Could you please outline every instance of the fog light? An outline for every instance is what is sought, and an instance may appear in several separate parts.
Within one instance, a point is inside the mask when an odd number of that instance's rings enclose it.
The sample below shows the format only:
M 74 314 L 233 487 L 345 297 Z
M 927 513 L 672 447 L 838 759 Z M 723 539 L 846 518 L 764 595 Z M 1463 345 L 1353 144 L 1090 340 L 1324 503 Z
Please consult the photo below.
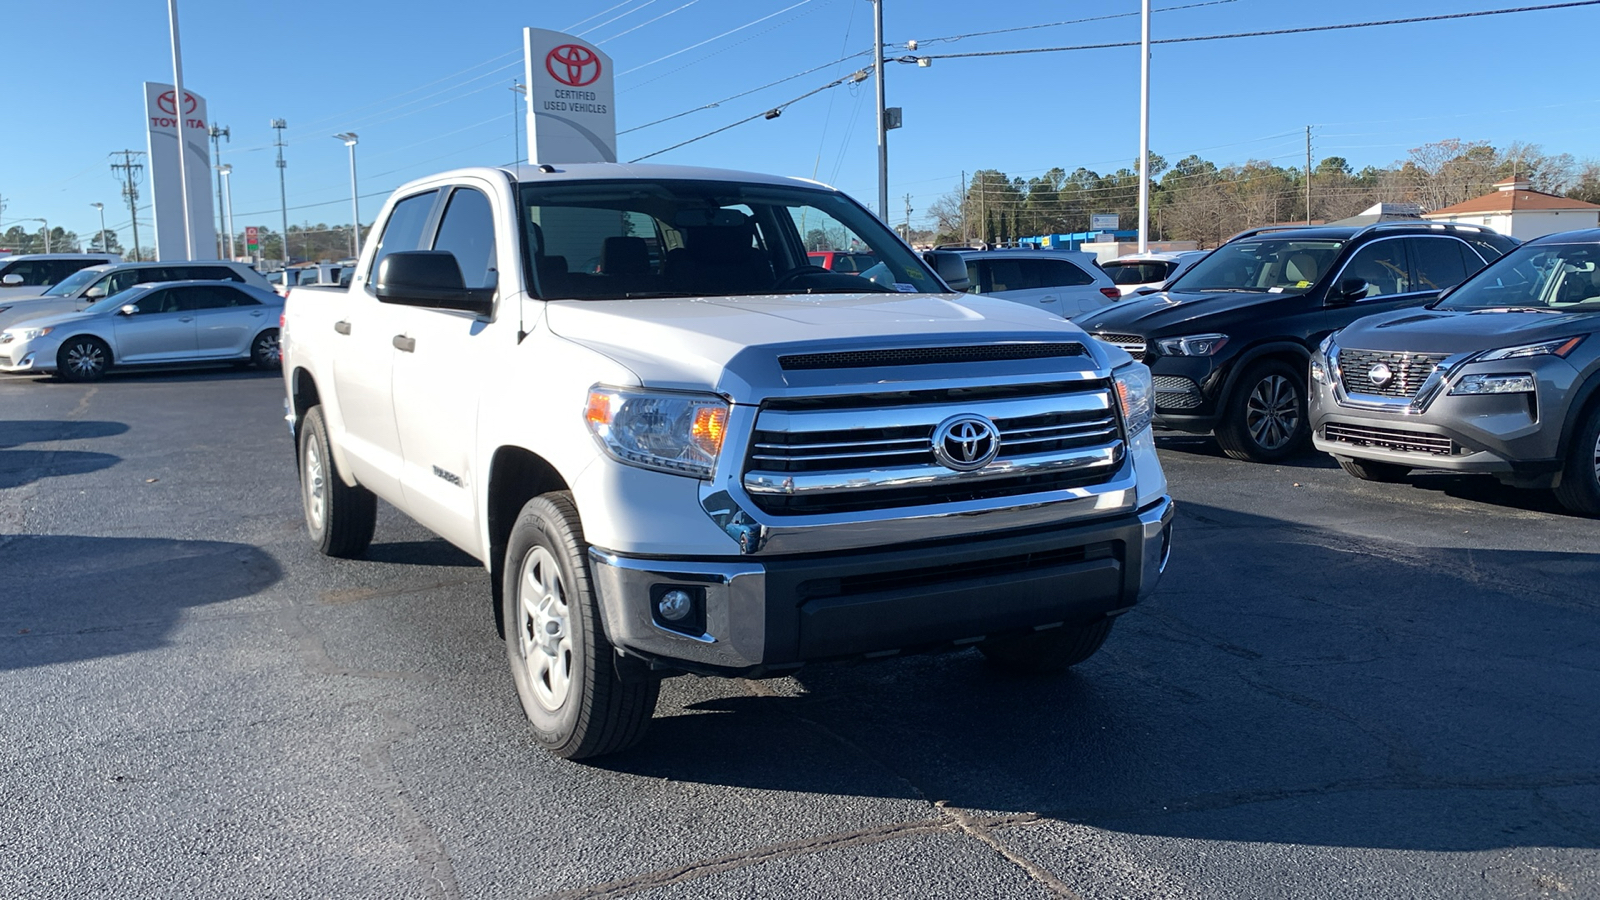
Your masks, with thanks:
M 683 620 L 693 611 L 693 598 L 688 592 L 681 590 L 670 590 L 663 594 L 658 602 L 658 612 L 663 619 L 675 622 Z

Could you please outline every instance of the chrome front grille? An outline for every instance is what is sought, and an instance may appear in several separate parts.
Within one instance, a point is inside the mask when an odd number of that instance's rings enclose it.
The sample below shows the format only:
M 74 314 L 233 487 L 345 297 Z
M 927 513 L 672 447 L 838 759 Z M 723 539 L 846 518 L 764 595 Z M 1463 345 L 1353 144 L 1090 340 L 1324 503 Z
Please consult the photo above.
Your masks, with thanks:
M 1145 338 L 1139 335 L 1125 334 L 1099 333 L 1092 336 L 1097 339 L 1118 347 L 1126 352 L 1136 360 L 1142 361 L 1146 354 L 1146 343 Z
M 1460 452 L 1460 448 L 1447 436 L 1406 429 L 1387 428 L 1340 423 L 1329 423 L 1324 426 L 1324 439 L 1355 445 L 1442 456 L 1449 456 Z
M 1025 392 L 968 398 L 946 392 L 840 399 L 836 404 L 802 400 L 790 406 L 769 403 L 758 414 L 742 482 L 758 507 L 773 514 L 813 514 L 943 503 L 1061 490 L 1105 480 L 1113 476 L 1124 452 L 1120 423 L 1109 386 L 1103 381 L 1052 385 L 1048 394 Z M 992 421 L 999 435 L 999 449 L 992 462 L 972 472 L 941 466 L 933 450 L 933 435 L 941 422 L 961 414 L 978 414 Z
M 1397 398 L 1412 398 L 1448 354 L 1436 354 L 1358 350 L 1339 348 L 1338 363 L 1343 385 L 1347 392 Z M 1391 372 L 1390 379 L 1381 386 L 1373 382 L 1372 371 L 1381 364 Z

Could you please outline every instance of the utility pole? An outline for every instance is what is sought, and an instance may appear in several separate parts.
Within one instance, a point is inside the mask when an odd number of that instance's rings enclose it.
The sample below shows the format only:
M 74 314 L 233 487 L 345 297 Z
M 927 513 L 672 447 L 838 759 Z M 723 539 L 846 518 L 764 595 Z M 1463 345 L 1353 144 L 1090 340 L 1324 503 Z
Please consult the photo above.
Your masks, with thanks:
M 967 211 L 968 201 L 965 170 L 961 174 L 960 212 L 961 228 L 961 242 L 966 245 L 970 239 Z
M 912 195 L 908 193 L 904 195 L 905 211 L 904 239 L 909 243 L 911 215 L 913 211 L 911 203 Z
M 888 222 L 888 162 L 886 104 L 884 77 L 883 26 L 883 0 L 869 0 L 874 6 L 874 65 L 876 90 L 878 157 L 878 213 L 882 221 Z
M 124 156 L 123 164 L 112 163 L 111 167 L 114 173 L 121 169 L 122 174 L 120 178 L 123 184 L 123 193 L 129 205 L 134 246 L 134 259 L 142 258 L 137 225 L 138 178 L 143 167 L 142 163 L 133 163 L 132 158 L 137 155 L 142 155 L 141 151 L 125 150 L 119 152 Z
M 1312 170 L 1312 126 L 1308 125 L 1306 129 L 1306 164 L 1305 177 L 1306 207 L 1306 224 L 1310 225 L 1312 221 L 1312 190 L 1311 186 Z
M 277 151 L 276 165 L 280 174 L 280 203 L 282 214 L 282 249 L 283 263 L 286 269 L 290 263 L 289 241 L 286 199 L 285 174 L 286 163 L 283 157 L 283 131 L 286 127 L 286 120 L 281 118 L 271 119 L 271 127 L 277 132 L 275 144 Z
M 218 259 L 223 257 L 223 236 L 226 226 L 223 202 L 223 174 L 221 169 L 220 148 L 220 140 L 227 137 L 231 143 L 230 130 L 226 127 L 222 127 L 212 124 L 208 129 L 207 133 L 213 143 L 213 165 L 217 169 L 218 235 Z
M 1138 202 L 1138 235 L 1137 250 L 1141 253 L 1148 252 L 1149 210 L 1149 126 L 1150 9 L 1150 0 L 1142 0 L 1141 53 L 1140 151 L 1138 170 L 1139 183 Z

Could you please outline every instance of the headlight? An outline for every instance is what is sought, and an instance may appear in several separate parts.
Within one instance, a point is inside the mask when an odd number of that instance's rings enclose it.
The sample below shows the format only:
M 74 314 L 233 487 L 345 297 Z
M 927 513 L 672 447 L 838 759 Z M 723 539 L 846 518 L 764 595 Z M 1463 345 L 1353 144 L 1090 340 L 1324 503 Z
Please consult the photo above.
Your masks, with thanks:
M 729 407 L 721 398 L 704 395 L 665 393 L 595 387 L 589 393 L 585 416 L 588 426 L 606 451 L 621 462 L 649 469 L 704 478 L 712 475 L 726 429 Z
M 1473 361 L 1489 361 L 1549 355 L 1565 358 L 1583 341 L 1586 336 L 1571 337 L 1538 343 L 1491 350 L 1480 355 Z
M 1310 366 L 1310 376 L 1313 381 L 1322 384 L 1331 383 L 1327 375 L 1323 356 L 1320 354 L 1312 358 Z
M 1490 375 L 1467 375 L 1450 388 L 1449 393 L 1453 395 L 1521 393 L 1536 391 L 1536 383 L 1532 374 L 1522 374 Z
M 1161 354 L 1169 356 L 1212 356 L 1226 344 L 1229 336 L 1222 334 L 1202 334 L 1182 337 L 1158 339 L 1156 343 Z
M 1128 437 L 1132 438 L 1151 425 L 1153 414 L 1153 386 L 1150 370 L 1142 364 L 1136 363 L 1117 370 L 1115 377 L 1116 390 Z
M 11 336 L 18 341 L 31 341 L 49 334 L 54 330 L 54 327 L 40 327 L 36 328 L 21 328 L 8 330 L 4 333 Z

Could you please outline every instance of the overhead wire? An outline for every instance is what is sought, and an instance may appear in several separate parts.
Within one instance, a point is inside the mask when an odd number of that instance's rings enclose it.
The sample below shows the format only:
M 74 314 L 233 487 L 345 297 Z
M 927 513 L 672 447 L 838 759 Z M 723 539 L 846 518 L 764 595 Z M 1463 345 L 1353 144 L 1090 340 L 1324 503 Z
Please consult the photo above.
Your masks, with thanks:
M 804 5 L 814 2 L 814 0 L 799 0 L 796 3 L 777 11 L 719 34 L 630 69 L 617 73 L 619 78 L 651 66 L 746 29 Z

